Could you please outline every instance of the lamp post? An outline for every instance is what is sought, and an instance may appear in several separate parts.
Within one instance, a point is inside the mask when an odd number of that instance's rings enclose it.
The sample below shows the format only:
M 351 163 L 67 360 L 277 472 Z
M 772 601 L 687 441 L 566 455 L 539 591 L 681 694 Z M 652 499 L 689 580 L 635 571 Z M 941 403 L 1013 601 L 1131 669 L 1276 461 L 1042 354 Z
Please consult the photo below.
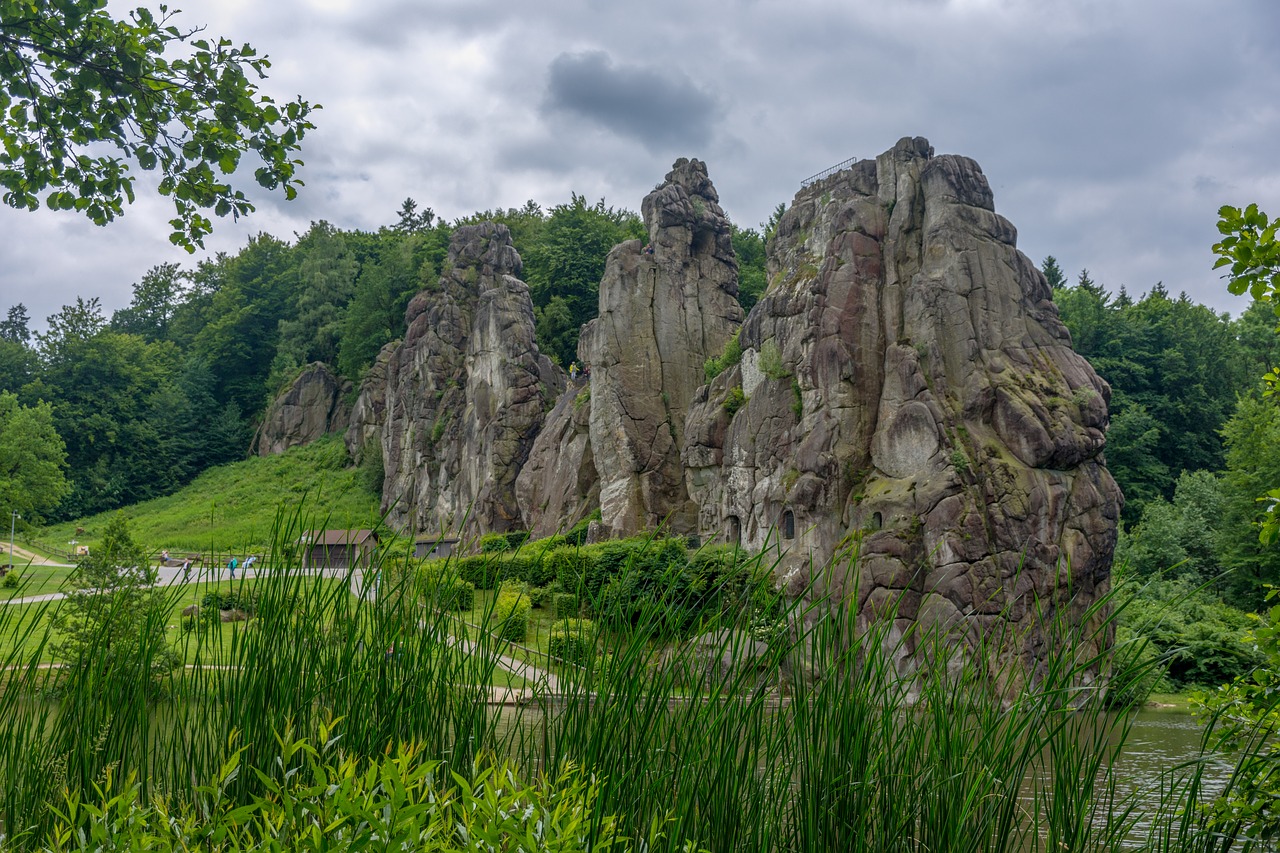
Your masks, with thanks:
M 9 569 L 11 570 L 15 567 L 14 558 L 14 538 L 16 523 L 16 519 L 21 517 L 19 513 L 15 511 L 11 511 L 11 531 L 10 554 Z

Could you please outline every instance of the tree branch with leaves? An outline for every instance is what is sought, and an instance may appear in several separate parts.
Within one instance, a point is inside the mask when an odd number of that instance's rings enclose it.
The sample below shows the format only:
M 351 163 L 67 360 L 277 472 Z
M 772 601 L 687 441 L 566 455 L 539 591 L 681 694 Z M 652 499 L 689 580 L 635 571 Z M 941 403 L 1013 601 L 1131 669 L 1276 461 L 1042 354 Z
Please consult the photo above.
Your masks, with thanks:
M 124 201 L 134 201 L 135 167 L 160 173 L 158 191 L 174 201 L 171 241 L 193 252 L 213 228 L 206 211 L 235 218 L 254 211 L 254 205 L 234 182 L 244 154 L 255 151 L 262 163 L 253 173 L 256 184 L 294 199 L 299 185 L 297 152 L 317 107 L 299 98 L 278 106 L 254 81 L 264 79 L 271 62 L 247 44 L 237 47 L 227 38 L 202 38 L 202 28 L 179 28 L 175 10 L 137 8 L 124 20 L 110 16 L 104 0 L 0 0 L 0 197 L 10 207 L 33 210 L 40 207 L 81 212 L 98 225 L 122 216 Z
M 1228 274 L 1228 289 L 1235 295 L 1249 294 L 1255 301 L 1271 303 L 1275 315 L 1280 318 L 1280 243 L 1277 239 L 1277 232 L 1280 228 L 1280 219 L 1272 221 L 1255 203 L 1243 209 L 1227 206 L 1220 207 L 1218 229 L 1224 238 L 1213 246 L 1213 252 L 1219 256 L 1213 268 L 1231 267 Z M 1270 546 L 1280 540 L 1280 488 L 1274 488 L 1257 500 L 1264 505 L 1265 514 L 1261 523 L 1259 539 Z M 1280 399 L 1280 366 L 1272 366 L 1262 377 L 1265 384 L 1264 397 Z

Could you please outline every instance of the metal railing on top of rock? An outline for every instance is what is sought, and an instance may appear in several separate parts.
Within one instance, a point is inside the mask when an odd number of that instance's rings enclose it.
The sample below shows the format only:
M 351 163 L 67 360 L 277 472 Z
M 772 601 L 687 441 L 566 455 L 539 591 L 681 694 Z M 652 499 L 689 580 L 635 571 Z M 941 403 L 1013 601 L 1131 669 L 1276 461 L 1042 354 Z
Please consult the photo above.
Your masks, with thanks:
M 857 156 L 850 158 L 824 170 L 806 179 L 801 182 L 801 187 L 806 188 L 816 182 L 838 172 L 846 169 L 859 160 Z

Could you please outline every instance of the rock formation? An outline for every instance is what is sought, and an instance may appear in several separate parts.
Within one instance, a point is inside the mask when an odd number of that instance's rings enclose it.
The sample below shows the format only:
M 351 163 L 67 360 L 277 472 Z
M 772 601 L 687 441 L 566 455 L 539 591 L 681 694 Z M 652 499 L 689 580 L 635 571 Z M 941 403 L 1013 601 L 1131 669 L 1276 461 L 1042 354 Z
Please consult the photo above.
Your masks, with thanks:
M 347 440 L 354 454 L 375 438 L 386 463 L 384 499 L 394 522 L 418 531 L 456 530 L 469 512 L 474 533 L 523 527 L 539 537 L 567 529 L 599 508 L 603 534 L 617 537 L 657 526 L 759 549 L 774 547 L 794 589 L 817 581 L 819 593 L 855 594 L 864 617 L 892 607 L 900 632 L 912 624 L 981 636 L 1012 626 L 1032 664 L 1046 639 L 1033 615 L 1059 613 L 1078 626 L 1108 584 L 1121 497 L 1103 462 L 1109 388 L 1072 348 L 1044 277 L 1016 247 L 1016 230 L 994 210 L 991 188 L 973 160 L 935 154 L 924 139 L 903 139 L 890 151 L 814 182 L 798 193 L 769 246 L 769 288 L 743 323 L 729 227 L 702 162 L 681 159 L 642 205 L 651 251 L 635 240 L 613 248 L 601 283 L 599 317 L 584 327 L 578 355 L 591 377 L 568 383 L 534 346 L 532 311 L 519 260 L 502 225 L 467 226 L 454 234 L 447 274 L 410 303 L 405 341 L 386 346 L 362 387 Z M 723 353 L 736 332 L 742 358 L 707 383 L 703 364 Z M 854 566 L 841 558 L 856 546 L 861 555 Z
M 549 414 L 516 481 L 517 498 L 526 528 L 535 539 L 563 533 L 599 506 L 599 482 L 590 437 L 591 390 L 587 379 L 570 383 Z
M 702 161 L 680 159 L 659 187 L 643 199 L 642 210 L 652 248 L 646 252 L 639 240 L 620 244 L 610 252 L 599 291 L 599 316 L 584 327 L 578 352 L 590 369 L 590 443 L 599 480 L 599 503 L 604 527 L 613 535 L 627 535 L 665 523 L 676 532 L 691 531 L 697 524 L 697 510 L 688 497 L 680 457 L 688 408 L 698 388 L 705 383 L 705 360 L 720 353 L 741 322 L 742 312 L 737 300 L 737 270 L 729 225 Z
M 369 438 L 376 438 L 384 458 L 383 504 L 391 524 L 417 531 L 481 533 L 522 528 L 514 483 L 563 378 L 534 344 L 534 316 L 527 286 L 518 278 L 522 264 L 505 226 L 487 223 L 459 228 L 453 233 L 444 273 L 436 285 L 417 294 L 406 309 L 407 332 L 402 342 L 386 346 L 362 385 L 347 440 L 352 453 L 362 453 Z
M 802 189 L 779 223 L 770 250 L 768 290 L 747 319 L 740 334 L 742 360 L 701 390 L 689 413 L 683 457 L 689 493 L 698 506 L 700 532 L 755 548 L 779 546 L 798 584 L 853 542 L 861 542 L 859 564 L 830 573 L 825 582 L 835 592 L 856 590 L 863 614 L 895 604 L 901 629 L 910 624 L 982 633 L 1011 623 L 1030 632 L 1025 647 L 1030 655 L 1038 640 L 1028 615 L 1035 604 L 1050 612 L 1064 605 L 1073 624 L 1107 587 L 1121 497 L 1102 460 L 1110 389 L 1072 348 L 1043 275 L 1015 246 L 1016 230 L 994 211 L 992 193 L 976 162 L 957 156 L 936 156 L 925 139 L 905 139 L 874 161 L 866 160 Z
M 327 434 L 341 432 L 347 428 L 350 414 L 344 398 L 352 386 L 337 377 L 325 364 L 317 362 L 307 366 L 289 388 L 272 403 L 266 412 L 256 440 L 257 453 L 262 456 L 282 453 L 292 447 L 307 444 Z

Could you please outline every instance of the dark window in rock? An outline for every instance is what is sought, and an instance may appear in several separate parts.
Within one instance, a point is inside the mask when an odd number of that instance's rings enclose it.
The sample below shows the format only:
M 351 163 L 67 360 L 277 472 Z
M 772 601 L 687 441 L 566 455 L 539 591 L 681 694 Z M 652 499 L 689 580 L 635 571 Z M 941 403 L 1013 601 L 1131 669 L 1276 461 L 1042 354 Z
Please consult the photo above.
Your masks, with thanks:
M 784 539 L 793 539 L 795 535 L 795 523 L 794 514 L 790 509 L 783 512 L 782 523 L 782 534 Z
M 883 525 L 883 520 L 881 512 L 876 512 L 872 514 L 871 523 L 871 530 L 880 530 Z
M 741 522 L 737 515 L 729 515 L 726 520 L 726 524 L 725 539 L 726 543 L 731 544 L 736 546 L 741 544 Z

